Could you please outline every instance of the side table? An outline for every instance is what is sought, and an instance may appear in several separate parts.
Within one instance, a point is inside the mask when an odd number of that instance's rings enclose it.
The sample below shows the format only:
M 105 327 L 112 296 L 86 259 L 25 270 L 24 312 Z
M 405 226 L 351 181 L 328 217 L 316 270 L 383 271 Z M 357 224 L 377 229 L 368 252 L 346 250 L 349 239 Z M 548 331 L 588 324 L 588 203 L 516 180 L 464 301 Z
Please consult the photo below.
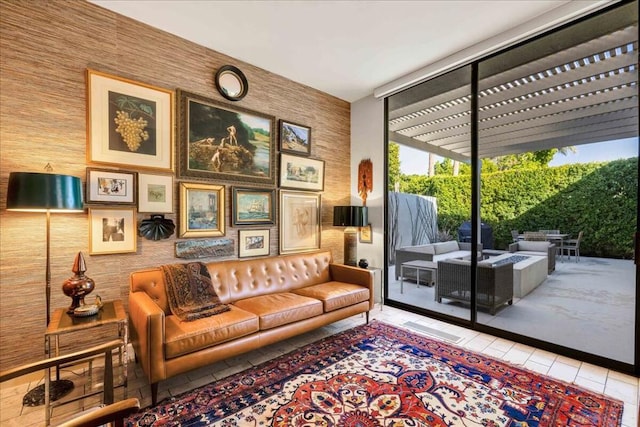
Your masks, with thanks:
M 404 273 L 404 269 L 407 268 L 416 269 L 416 275 L 417 287 L 420 288 L 420 271 L 430 271 L 433 276 L 433 282 L 437 284 L 437 264 L 436 262 L 420 260 L 410 260 L 412 261 L 405 262 L 401 264 L 400 281 L 401 294 L 403 293 Z
M 108 325 L 117 325 L 118 333 L 118 338 L 123 340 L 123 344 L 122 349 L 119 353 L 119 361 L 123 368 L 122 379 L 122 385 L 124 389 L 124 397 L 127 398 L 127 387 L 128 383 L 127 374 L 127 366 L 128 358 L 127 354 L 128 340 L 128 319 L 121 300 L 106 301 L 96 315 L 85 317 L 77 317 L 67 314 L 67 308 L 62 308 L 56 309 L 53 313 L 49 324 L 45 333 L 45 347 L 49 357 L 60 355 L 60 336 L 66 334 L 103 326 Z M 54 347 L 54 354 L 51 353 L 52 339 Z

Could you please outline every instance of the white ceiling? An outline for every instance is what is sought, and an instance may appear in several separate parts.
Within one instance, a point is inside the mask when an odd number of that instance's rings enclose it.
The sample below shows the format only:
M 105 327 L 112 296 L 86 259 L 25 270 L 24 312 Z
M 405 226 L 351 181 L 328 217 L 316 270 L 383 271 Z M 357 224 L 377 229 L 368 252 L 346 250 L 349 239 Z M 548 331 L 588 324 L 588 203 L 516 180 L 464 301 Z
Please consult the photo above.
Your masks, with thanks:
M 374 89 L 499 34 L 507 32 L 540 15 L 567 4 L 570 0 L 428 1 L 299 1 L 127 0 L 90 0 L 95 4 L 269 71 L 351 102 L 373 94 Z M 578 0 L 585 4 L 595 2 Z

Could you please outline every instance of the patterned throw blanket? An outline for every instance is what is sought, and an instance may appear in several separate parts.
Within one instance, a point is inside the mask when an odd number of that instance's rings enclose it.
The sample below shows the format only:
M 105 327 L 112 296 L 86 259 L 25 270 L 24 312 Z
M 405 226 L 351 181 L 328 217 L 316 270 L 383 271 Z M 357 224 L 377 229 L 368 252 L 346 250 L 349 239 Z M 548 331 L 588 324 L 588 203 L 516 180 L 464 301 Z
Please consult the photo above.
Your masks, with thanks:
M 200 262 L 191 262 L 193 263 L 166 265 L 161 266 L 167 287 L 170 310 L 183 321 L 191 321 L 217 314 L 230 310 L 228 306 L 221 303 L 215 291 L 209 274 L 206 265 Z

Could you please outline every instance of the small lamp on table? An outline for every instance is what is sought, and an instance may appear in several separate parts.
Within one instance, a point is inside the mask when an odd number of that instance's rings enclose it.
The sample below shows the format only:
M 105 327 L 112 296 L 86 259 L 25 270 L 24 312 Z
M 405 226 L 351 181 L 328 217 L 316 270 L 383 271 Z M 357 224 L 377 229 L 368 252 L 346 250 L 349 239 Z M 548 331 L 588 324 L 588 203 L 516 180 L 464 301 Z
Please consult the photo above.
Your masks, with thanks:
M 357 266 L 357 234 L 358 228 L 368 224 L 368 208 L 365 206 L 334 206 L 333 226 L 339 226 L 346 227 L 344 231 L 344 264 L 353 266 Z

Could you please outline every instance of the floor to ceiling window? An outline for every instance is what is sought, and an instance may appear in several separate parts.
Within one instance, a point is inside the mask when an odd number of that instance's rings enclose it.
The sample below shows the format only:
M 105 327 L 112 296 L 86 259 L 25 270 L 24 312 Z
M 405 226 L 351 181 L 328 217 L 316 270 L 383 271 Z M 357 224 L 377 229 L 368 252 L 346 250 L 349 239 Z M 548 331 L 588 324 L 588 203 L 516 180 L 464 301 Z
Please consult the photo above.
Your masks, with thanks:
M 638 227 L 638 31 L 637 2 L 628 2 L 390 96 L 387 101 L 389 178 L 387 210 L 388 235 L 386 293 L 388 302 L 436 316 L 549 344 L 550 348 L 627 366 L 636 364 L 637 267 L 634 263 L 634 235 Z M 401 160 L 410 151 L 425 159 L 422 171 L 404 173 Z M 472 241 L 479 244 L 473 252 Z
M 471 215 L 470 204 L 464 203 L 456 204 L 456 200 L 439 197 L 436 190 L 425 188 L 429 176 L 433 176 L 436 158 L 444 154 L 448 155 L 448 167 L 457 169 L 462 162 L 468 169 L 469 157 L 440 149 L 435 145 L 430 145 L 423 175 L 408 176 L 401 180 L 399 175 L 391 178 L 393 189 L 388 195 L 388 254 L 389 276 L 396 285 L 388 287 L 389 298 L 407 304 L 428 308 L 460 319 L 471 320 L 469 307 L 438 304 L 435 292 L 438 279 L 436 262 L 447 254 L 467 254 L 469 242 L 457 243 L 454 230 L 443 224 L 453 224 L 469 219 Z M 389 133 L 393 151 L 401 146 L 419 148 L 432 142 L 446 140 L 466 152 L 470 151 L 471 67 L 464 67 L 391 97 L 388 102 Z M 457 201 L 470 200 L 471 192 L 470 180 L 465 180 L 458 189 Z M 437 213 L 443 209 L 437 203 L 452 203 L 457 211 L 447 216 Z M 443 241 L 447 248 L 429 244 Z

